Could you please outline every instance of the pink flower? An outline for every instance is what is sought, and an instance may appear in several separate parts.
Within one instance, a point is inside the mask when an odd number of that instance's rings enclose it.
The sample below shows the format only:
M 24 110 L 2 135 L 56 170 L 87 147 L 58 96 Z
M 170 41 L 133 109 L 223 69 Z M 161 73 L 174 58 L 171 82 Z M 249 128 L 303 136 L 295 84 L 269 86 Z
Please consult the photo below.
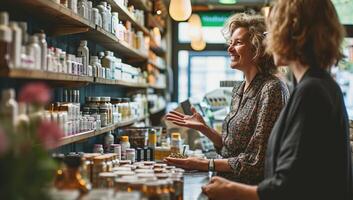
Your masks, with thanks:
M 7 150 L 9 146 L 9 142 L 6 134 L 3 132 L 1 128 L 0 129 L 0 156 L 6 153 Z
M 64 135 L 57 123 L 46 121 L 42 121 L 39 126 L 38 131 L 38 135 L 39 139 L 42 143 L 45 148 L 48 149 L 55 148 L 57 145 L 59 141 L 63 136 Z
M 43 105 L 48 104 L 51 98 L 50 90 L 48 86 L 42 83 L 31 83 L 26 85 L 20 90 L 19 95 L 19 101 L 22 102 L 28 103 L 41 104 Z

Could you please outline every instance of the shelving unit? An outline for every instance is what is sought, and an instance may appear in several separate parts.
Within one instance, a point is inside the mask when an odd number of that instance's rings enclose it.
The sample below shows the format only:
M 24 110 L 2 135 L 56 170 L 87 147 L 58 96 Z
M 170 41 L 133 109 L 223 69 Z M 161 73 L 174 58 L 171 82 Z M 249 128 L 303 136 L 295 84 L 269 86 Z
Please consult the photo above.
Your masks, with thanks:
M 26 15 L 33 16 L 33 20 L 45 25 L 42 27 L 48 36 L 52 38 L 58 36 L 68 36 L 74 34 L 81 33 L 77 37 L 91 41 L 106 49 L 114 52 L 125 61 L 138 64 L 151 64 L 157 68 L 164 70 L 166 66 L 161 66 L 149 60 L 146 54 L 132 47 L 124 41 L 120 41 L 116 36 L 100 27 L 85 19 L 64 6 L 59 4 L 52 0 L 2 0 L 0 4 L 13 8 L 17 8 Z M 19 68 L 10 69 L 0 66 L 0 77 L 29 80 L 43 80 L 52 83 L 56 88 L 65 87 L 73 87 L 75 88 L 90 85 L 88 84 L 109 85 L 113 85 L 128 88 L 146 89 L 151 88 L 164 91 L 165 87 L 155 86 L 145 83 L 133 83 L 120 80 L 113 80 L 68 74 L 51 72 L 21 69 Z M 165 50 L 158 46 L 150 34 L 149 28 L 151 27 L 149 21 L 146 22 L 146 26 L 140 24 L 130 12 L 125 8 L 120 7 L 114 0 L 106 0 L 112 7 L 112 11 L 119 12 L 119 19 L 125 21 L 130 21 L 135 30 L 143 32 L 145 36 L 150 37 L 151 45 L 150 49 L 159 55 L 165 56 Z M 133 125 L 136 122 L 148 119 L 152 115 L 148 115 L 139 118 L 119 123 L 94 131 L 88 131 L 62 138 L 58 147 L 88 139 L 116 129 L 121 127 Z M 152 7 L 147 5 L 141 0 L 130 0 L 130 4 L 134 5 L 138 9 L 145 10 L 145 17 L 148 21 L 151 15 Z M 158 113 L 165 109 L 165 107 L 157 110 L 153 110 L 149 113 Z M 165 31 L 157 21 L 151 23 Z
M 146 12 L 150 12 L 152 11 L 150 7 L 140 0 L 132 0 L 128 1 L 133 5 L 136 7 L 135 8 L 146 11 Z
M 138 121 L 138 119 L 131 119 L 133 120 L 129 120 L 112 125 L 105 127 L 104 127 L 99 130 L 93 130 L 80 133 L 73 135 L 67 136 L 61 139 L 59 144 L 58 147 L 61 146 L 73 143 L 87 139 L 91 137 L 97 136 L 102 134 L 116 129 L 122 127 L 128 126 Z
M 76 82 L 83 82 L 92 83 L 93 81 L 93 77 L 81 76 L 68 74 L 51 72 L 39 71 L 35 70 L 17 69 L 7 69 L 1 68 L 0 71 L 0 76 L 3 77 L 14 78 L 27 79 L 31 79 L 48 80 L 55 81 Z
M 166 68 L 167 67 L 158 64 L 150 60 L 148 60 L 148 63 L 152 65 L 161 70 L 165 70 Z
M 166 89 L 166 86 L 160 86 L 154 85 L 150 85 L 149 87 L 154 89 L 158 89 L 162 90 Z
M 126 20 L 131 22 L 134 27 L 143 32 L 144 32 L 145 35 L 149 35 L 149 32 L 147 28 L 137 22 L 133 15 L 127 10 L 118 5 L 114 0 L 106 0 L 112 7 L 112 11 L 118 12 L 119 14 L 119 19 L 126 21 Z

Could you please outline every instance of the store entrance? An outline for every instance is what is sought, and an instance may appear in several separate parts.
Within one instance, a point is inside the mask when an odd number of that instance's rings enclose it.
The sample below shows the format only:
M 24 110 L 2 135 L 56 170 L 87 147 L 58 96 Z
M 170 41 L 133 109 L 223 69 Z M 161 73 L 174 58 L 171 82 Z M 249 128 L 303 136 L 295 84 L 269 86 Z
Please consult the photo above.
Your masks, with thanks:
M 179 51 L 179 88 L 179 98 L 179 102 L 191 97 L 197 101 L 200 101 L 206 93 L 219 88 L 221 80 L 242 80 L 243 76 L 242 72 L 230 68 L 230 59 L 228 53 L 225 51 L 205 51 L 201 52 L 191 51 Z

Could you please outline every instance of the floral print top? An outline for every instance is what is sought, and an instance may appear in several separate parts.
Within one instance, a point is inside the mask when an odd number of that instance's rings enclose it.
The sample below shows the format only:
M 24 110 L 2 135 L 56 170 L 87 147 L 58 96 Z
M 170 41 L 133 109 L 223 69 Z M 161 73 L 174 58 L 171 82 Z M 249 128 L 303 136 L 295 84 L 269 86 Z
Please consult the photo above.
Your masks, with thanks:
M 231 180 L 254 185 L 263 180 L 264 176 L 264 163 L 267 144 L 270 133 L 275 122 L 286 102 L 289 96 L 288 90 L 285 84 L 276 77 L 272 75 L 258 73 L 254 78 L 244 93 L 245 81 L 233 88 L 233 95 L 231 105 L 230 112 L 226 117 L 223 123 L 222 132 L 222 138 L 223 144 L 222 148 L 216 150 L 224 158 L 228 159 L 228 163 L 234 172 L 228 173 L 222 172 L 217 174 Z

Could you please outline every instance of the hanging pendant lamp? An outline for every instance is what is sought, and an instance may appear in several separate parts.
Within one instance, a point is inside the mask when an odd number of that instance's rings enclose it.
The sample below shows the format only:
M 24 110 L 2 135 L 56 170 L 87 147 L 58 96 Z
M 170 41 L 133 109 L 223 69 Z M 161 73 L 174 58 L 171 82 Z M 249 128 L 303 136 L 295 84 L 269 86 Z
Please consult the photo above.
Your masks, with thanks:
M 170 1 L 169 10 L 170 15 L 174 20 L 179 21 L 183 21 L 187 20 L 190 16 L 192 12 L 191 1 L 192 0 L 172 0 Z

